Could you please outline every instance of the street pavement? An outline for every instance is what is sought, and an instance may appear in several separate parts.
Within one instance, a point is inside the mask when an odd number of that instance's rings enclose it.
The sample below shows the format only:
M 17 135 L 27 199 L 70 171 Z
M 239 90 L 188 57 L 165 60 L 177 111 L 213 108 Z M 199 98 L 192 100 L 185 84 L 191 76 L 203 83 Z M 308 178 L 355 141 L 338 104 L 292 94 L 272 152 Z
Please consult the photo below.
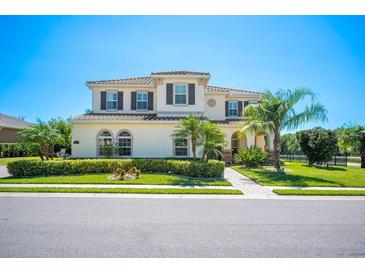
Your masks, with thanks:
M 275 200 L 183 199 L 89 198 L 0 197 L 0 257 L 365 257 L 365 201 Z

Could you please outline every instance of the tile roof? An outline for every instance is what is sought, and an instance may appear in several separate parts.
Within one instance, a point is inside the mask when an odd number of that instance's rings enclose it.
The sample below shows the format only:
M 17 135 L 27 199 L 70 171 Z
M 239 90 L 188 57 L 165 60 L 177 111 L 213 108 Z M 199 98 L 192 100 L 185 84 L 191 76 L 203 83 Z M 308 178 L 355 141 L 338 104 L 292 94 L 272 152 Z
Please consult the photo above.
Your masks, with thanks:
M 186 117 L 168 116 L 170 117 L 161 116 L 157 116 L 157 114 L 138 114 L 116 113 L 92 113 L 90 114 L 86 114 L 75 117 L 74 119 L 78 121 L 92 121 L 109 120 L 122 121 L 120 120 L 127 121 L 178 121 Z M 244 119 L 227 119 L 225 120 L 215 120 L 211 122 L 223 125 L 239 125 Z
M 32 124 L 28 122 L 11 116 L 0 113 L 0 127 L 10 128 L 19 129 L 23 129 L 28 127 L 28 126 Z
M 118 79 L 112 80 L 105 80 L 89 81 L 88 80 L 87 85 L 103 85 L 101 86 L 110 85 L 118 85 L 137 86 L 152 86 L 153 82 L 151 77 L 137 77 L 135 78 Z
M 210 73 L 206 72 L 191 71 L 181 70 L 178 70 L 174 71 L 168 71 L 152 72 L 151 75 L 180 75 L 194 75 L 209 76 L 210 78 Z
M 212 86 L 207 86 L 207 91 L 213 93 L 228 93 L 231 95 L 243 95 L 241 94 L 250 95 L 261 95 L 262 93 L 260 92 L 244 90 L 237 89 L 227 88 Z
M 158 117 L 157 114 L 139 114 L 117 113 L 92 113 L 90 114 L 86 114 L 78 116 L 75 117 L 76 120 L 88 121 L 93 120 L 121 120 L 140 121 L 176 121 L 181 119 L 185 117 Z

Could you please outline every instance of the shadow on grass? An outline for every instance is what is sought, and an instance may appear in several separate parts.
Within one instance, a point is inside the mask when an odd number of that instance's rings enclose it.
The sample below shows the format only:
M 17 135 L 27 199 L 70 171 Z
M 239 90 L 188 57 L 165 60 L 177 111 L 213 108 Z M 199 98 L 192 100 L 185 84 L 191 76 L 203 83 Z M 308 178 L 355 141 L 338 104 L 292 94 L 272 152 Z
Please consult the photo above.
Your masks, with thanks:
M 314 166 L 306 165 L 301 165 L 309 168 L 314 168 L 323 170 L 334 171 L 348 171 L 344 168 L 340 167 L 329 166 L 329 167 L 324 166 L 320 166 L 312 165 Z
M 250 173 L 254 174 L 254 178 L 257 182 L 257 183 L 269 186 L 281 185 L 294 186 L 309 186 L 308 181 L 320 183 L 329 186 L 347 186 L 346 184 L 342 184 L 341 182 L 324 179 L 319 177 L 315 177 L 302 175 L 298 175 L 287 173 L 281 173 L 272 171 L 262 168 L 251 169 L 247 168 L 250 172 Z M 333 168 L 317 167 L 310 167 L 313 168 L 317 168 L 336 171 L 346 171 L 346 169 L 334 167 Z M 243 172 L 246 168 L 240 168 Z M 302 166 L 307 166 L 306 164 Z

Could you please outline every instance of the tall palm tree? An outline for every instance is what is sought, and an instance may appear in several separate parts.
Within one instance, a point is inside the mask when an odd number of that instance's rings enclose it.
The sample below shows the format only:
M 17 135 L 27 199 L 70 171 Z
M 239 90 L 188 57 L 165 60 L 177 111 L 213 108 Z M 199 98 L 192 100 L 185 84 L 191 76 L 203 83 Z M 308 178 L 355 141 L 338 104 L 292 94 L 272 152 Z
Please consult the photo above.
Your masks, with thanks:
M 26 143 L 34 143 L 39 144 L 40 148 L 40 156 L 43 161 L 45 156 L 47 161 L 51 157 L 52 159 L 53 148 L 55 144 L 62 141 L 62 136 L 59 131 L 45 122 L 38 119 L 37 123 L 25 129 L 18 133 L 18 138 L 19 142 Z
M 244 114 L 247 118 L 243 123 L 240 131 L 241 133 L 250 132 L 270 132 L 274 133 L 274 148 L 273 159 L 275 168 L 280 169 L 280 153 L 281 141 L 280 132 L 283 130 L 294 130 L 306 123 L 310 121 L 327 121 L 327 112 L 323 104 L 317 102 L 315 94 L 308 88 L 298 88 L 292 91 L 290 90 L 280 90 L 273 94 L 269 90 L 265 92 L 258 104 L 250 105 L 245 109 Z M 301 112 L 297 113 L 294 108 L 297 104 L 307 98 L 311 99 L 309 105 L 305 105 L 303 110 Z
M 180 121 L 178 125 L 174 130 L 172 135 L 176 138 L 190 138 L 192 147 L 193 158 L 196 159 L 196 150 L 198 141 L 201 137 L 202 131 L 201 133 L 203 118 L 204 117 L 191 114 L 186 118 L 181 120 Z
M 219 156 L 223 157 L 221 150 L 226 144 L 225 137 L 224 133 L 221 132 L 219 127 L 215 124 L 209 121 L 207 121 L 203 123 L 202 128 L 202 137 L 199 143 L 199 145 L 203 145 L 203 155 L 202 159 L 206 161 L 212 156 L 216 158 L 221 157 Z

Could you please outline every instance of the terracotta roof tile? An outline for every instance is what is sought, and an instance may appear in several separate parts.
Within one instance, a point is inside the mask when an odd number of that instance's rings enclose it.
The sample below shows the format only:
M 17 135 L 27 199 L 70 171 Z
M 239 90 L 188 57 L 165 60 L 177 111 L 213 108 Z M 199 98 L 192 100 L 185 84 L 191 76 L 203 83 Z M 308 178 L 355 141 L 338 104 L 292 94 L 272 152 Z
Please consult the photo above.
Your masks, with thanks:
M 181 70 L 178 70 L 174 71 L 167 71 L 153 72 L 151 73 L 152 77 L 154 75 L 195 75 L 210 76 L 210 73 L 206 72 L 191 71 Z
M 135 78 L 118 79 L 112 80 L 105 80 L 89 81 L 88 80 L 87 85 L 103 85 L 101 86 L 110 85 L 119 85 L 138 86 L 152 86 L 152 78 L 150 77 L 137 77 Z
M 88 114 L 78 116 L 73 119 L 80 121 L 99 121 L 106 120 L 127 121 L 178 121 L 186 117 L 172 117 L 174 116 L 165 117 L 157 116 L 157 114 L 136 114 L 116 113 L 94 113 Z M 211 122 L 213 122 L 222 125 L 238 125 L 242 123 L 243 119 L 228 119 L 224 120 L 215 120 Z
M 231 95 L 243 95 L 241 94 L 250 95 L 261 95 L 262 93 L 260 92 L 244 90 L 237 89 L 227 88 L 212 86 L 207 86 L 207 90 L 208 92 L 217 93 L 228 93 Z

